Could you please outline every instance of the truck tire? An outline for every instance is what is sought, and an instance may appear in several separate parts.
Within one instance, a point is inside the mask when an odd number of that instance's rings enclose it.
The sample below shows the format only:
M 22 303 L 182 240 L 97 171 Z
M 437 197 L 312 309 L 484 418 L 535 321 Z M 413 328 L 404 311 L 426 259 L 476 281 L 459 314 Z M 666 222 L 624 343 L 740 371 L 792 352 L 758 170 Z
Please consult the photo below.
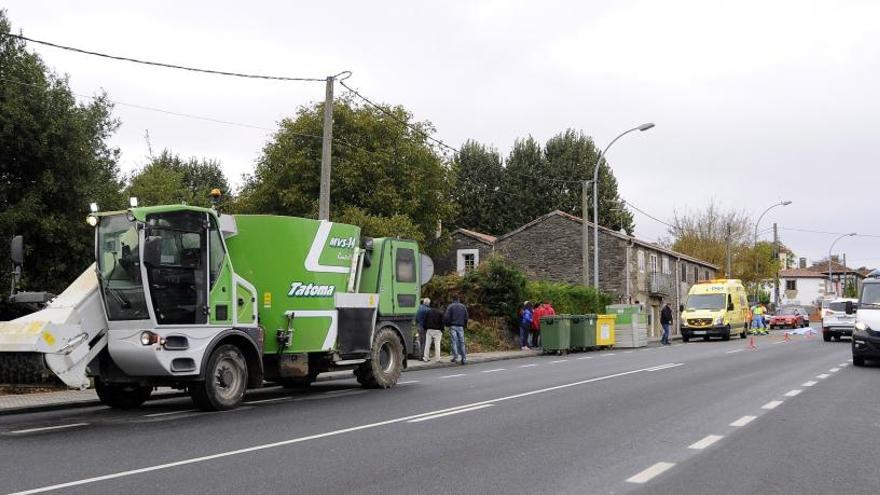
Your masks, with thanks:
M 244 357 L 237 345 L 225 344 L 215 348 L 208 360 L 205 372 L 205 381 L 194 384 L 189 390 L 190 396 L 198 408 L 207 411 L 229 410 L 238 406 L 243 398 L 247 385 L 247 365 Z
M 683 343 L 688 343 L 690 339 L 690 338 L 686 333 L 682 333 L 682 339 Z
M 359 366 L 355 371 L 356 380 L 365 388 L 391 388 L 396 384 L 402 371 L 403 353 L 403 347 L 396 333 L 392 328 L 384 327 L 377 333 L 372 346 L 369 360 Z
M 112 408 L 126 410 L 138 407 L 144 403 L 150 396 L 152 392 L 152 387 L 135 384 L 125 383 L 106 383 L 101 378 L 96 378 L 95 383 L 95 390 L 101 403 Z
M 731 327 L 728 325 L 725 330 L 722 336 L 722 341 L 729 341 L 731 336 Z
M 745 339 L 747 338 L 748 328 L 747 330 L 747 325 L 744 325 L 742 332 L 740 333 L 740 337 L 741 339 Z

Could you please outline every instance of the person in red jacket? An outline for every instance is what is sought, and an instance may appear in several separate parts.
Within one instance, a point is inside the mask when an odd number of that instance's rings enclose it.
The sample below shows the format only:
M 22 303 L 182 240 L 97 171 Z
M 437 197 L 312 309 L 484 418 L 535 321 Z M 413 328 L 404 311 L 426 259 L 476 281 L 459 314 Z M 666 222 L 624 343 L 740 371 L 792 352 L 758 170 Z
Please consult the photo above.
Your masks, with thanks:
M 552 316 L 556 314 L 549 300 L 545 299 L 543 302 L 539 303 L 537 307 L 535 308 L 532 323 L 532 329 L 531 333 L 532 341 L 532 347 L 538 347 L 540 343 L 540 335 L 541 317 Z

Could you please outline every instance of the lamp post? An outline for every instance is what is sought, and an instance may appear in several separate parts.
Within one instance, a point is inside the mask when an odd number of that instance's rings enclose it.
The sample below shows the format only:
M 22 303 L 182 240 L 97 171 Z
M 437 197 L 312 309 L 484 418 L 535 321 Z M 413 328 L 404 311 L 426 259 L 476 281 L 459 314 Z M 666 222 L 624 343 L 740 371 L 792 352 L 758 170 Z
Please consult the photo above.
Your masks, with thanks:
M 846 237 L 856 236 L 858 233 L 849 233 L 847 234 L 843 234 L 836 238 L 832 243 L 829 249 L 828 265 L 829 289 L 833 291 L 832 268 L 832 252 L 835 244 L 842 239 Z
M 598 172 L 601 164 L 611 146 L 620 138 L 629 133 L 636 131 L 645 131 L 654 127 L 655 123 L 646 123 L 637 127 L 624 131 L 612 140 L 598 157 L 594 170 L 593 181 L 593 246 L 594 250 L 593 263 L 593 277 L 594 281 L 593 285 L 597 290 L 599 287 L 599 253 L 598 230 L 598 195 L 599 191 L 598 184 Z
M 753 249 L 755 252 L 755 275 L 756 279 L 755 294 L 755 300 L 757 304 L 759 293 L 758 266 L 757 240 L 758 236 L 758 229 L 761 219 L 772 209 L 779 206 L 786 206 L 793 203 L 789 200 L 785 200 L 770 206 L 762 212 L 755 224 L 755 230 L 753 244 Z

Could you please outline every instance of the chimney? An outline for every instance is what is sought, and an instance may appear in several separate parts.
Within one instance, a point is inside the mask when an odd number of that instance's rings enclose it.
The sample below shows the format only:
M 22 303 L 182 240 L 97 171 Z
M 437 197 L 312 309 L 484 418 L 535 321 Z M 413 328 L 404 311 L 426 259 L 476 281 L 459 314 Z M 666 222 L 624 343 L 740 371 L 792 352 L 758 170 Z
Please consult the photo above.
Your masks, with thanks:
M 798 267 L 802 269 L 806 269 L 807 267 L 807 258 L 803 257 L 801 257 L 800 259 L 799 257 Z

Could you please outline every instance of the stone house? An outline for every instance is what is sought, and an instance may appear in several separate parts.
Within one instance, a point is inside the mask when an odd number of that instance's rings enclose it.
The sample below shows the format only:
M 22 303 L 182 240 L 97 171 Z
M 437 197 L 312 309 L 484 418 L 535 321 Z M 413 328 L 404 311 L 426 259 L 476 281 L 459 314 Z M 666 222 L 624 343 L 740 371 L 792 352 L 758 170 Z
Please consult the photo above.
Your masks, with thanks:
M 600 262 L 599 285 L 602 290 L 611 294 L 615 302 L 645 304 L 649 317 L 649 337 L 659 338 L 662 331 L 659 322 L 659 315 L 664 303 L 669 302 L 677 319 L 677 308 L 684 300 L 691 285 L 697 281 L 715 278 L 720 268 L 711 264 L 613 230 L 599 226 Z M 467 271 L 468 267 L 457 262 L 465 256 L 477 253 L 476 263 L 492 253 L 500 255 L 524 272 L 530 279 L 562 282 L 576 284 L 582 283 L 582 219 L 558 210 L 549 213 L 497 238 L 461 229 L 453 232 L 453 246 L 448 254 L 438 265 L 438 273 L 452 271 L 448 268 L 454 265 L 459 272 Z M 679 332 L 677 320 L 672 329 L 673 336 Z M 592 267 L 592 244 L 589 253 Z M 591 230 L 594 224 L 587 222 Z

